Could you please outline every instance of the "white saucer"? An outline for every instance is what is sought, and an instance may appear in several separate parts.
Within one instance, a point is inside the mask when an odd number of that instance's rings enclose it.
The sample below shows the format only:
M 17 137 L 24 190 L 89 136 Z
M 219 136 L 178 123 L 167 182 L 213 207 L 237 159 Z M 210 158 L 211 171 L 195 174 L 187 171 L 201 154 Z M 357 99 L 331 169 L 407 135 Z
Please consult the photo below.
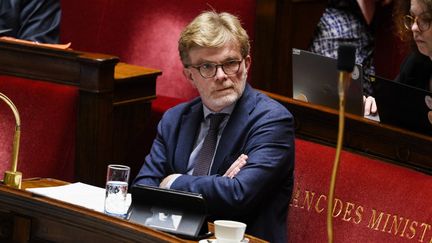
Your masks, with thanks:
M 199 243 L 217 243 L 217 239 L 202 239 L 204 240 L 200 240 Z M 248 243 L 249 241 L 249 239 L 248 238 L 244 238 L 241 242 L 240 240 L 240 243 Z

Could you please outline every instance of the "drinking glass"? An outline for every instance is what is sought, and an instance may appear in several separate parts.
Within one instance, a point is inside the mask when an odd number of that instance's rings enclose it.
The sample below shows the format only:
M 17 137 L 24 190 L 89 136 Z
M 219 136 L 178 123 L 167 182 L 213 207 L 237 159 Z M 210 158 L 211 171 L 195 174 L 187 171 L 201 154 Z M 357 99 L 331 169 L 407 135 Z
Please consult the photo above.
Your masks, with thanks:
M 107 170 L 106 184 L 105 205 L 105 213 L 111 215 L 123 218 L 127 216 L 129 205 L 127 202 L 128 182 L 130 173 L 130 167 L 123 165 L 113 164 L 109 164 Z

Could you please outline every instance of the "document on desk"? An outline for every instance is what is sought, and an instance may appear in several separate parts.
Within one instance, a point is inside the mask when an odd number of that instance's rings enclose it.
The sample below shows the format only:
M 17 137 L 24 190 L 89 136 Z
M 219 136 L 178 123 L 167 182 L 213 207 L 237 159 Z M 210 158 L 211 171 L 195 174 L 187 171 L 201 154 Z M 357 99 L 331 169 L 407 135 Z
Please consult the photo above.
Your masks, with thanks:
M 105 188 L 102 188 L 79 182 L 61 186 L 49 187 L 31 188 L 25 189 L 35 194 L 44 196 L 76 205 L 91 209 L 100 212 L 104 213 Z M 131 196 L 129 193 L 127 196 L 127 201 L 131 203 Z

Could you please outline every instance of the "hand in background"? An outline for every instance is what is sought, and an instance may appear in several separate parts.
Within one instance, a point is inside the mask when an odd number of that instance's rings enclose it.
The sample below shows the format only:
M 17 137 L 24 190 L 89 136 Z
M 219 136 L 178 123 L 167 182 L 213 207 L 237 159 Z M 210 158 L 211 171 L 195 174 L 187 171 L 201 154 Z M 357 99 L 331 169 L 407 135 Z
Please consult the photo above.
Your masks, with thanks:
M 223 176 L 225 177 L 234 178 L 238 173 L 243 166 L 246 165 L 248 157 L 247 155 L 243 154 L 241 154 L 237 159 L 230 167 Z
M 376 115 L 377 111 L 377 106 L 374 97 L 370 96 L 366 98 L 367 97 L 363 96 L 364 112 L 364 116 L 372 115 Z

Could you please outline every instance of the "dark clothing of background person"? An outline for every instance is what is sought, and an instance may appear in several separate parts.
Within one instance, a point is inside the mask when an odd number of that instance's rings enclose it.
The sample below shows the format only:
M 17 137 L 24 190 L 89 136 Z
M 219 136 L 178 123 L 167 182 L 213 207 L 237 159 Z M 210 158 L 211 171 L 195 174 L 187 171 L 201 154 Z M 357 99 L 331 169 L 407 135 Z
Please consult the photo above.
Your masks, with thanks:
M 336 8 L 342 10 L 347 11 L 356 16 L 359 20 L 364 22 L 366 25 L 363 15 L 359 6 L 357 2 L 357 0 L 329 0 L 327 6 L 328 7 Z
M 61 17 L 60 0 L 0 0 L 0 31 L 10 29 L 10 31 L 5 32 L 0 35 L 7 36 L 30 41 L 34 41 L 42 43 L 58 43 L 59 39 L 60 23 Z
M 396 79 L 396 81 L 422 89 L 432 91 L 431 83 L 432 75 L 432 61 L 429 57 L 422 54 L 417 51 L 413 51 L 404 61 L 401 66 L 400 73 Z

